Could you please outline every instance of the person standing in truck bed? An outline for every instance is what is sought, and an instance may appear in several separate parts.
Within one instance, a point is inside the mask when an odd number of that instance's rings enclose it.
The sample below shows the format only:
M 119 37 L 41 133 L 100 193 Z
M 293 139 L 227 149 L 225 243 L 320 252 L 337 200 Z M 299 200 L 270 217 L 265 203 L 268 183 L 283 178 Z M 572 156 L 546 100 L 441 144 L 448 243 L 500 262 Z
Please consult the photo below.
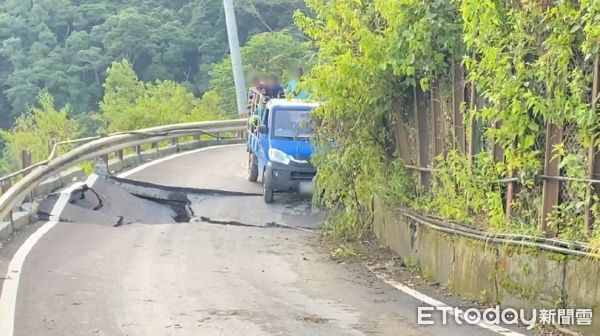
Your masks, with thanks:
M 278 75 L 274 74 L 271 74 L 267 82 L 267 87 L 266 94 L 270 99 L 283 98 L 285 94 L 284 90 L 280 83 Z
M 300 80 L 304 74 L 303 68 L 299 67 L 293 71 L 293 78 L 289 81 L 285 91 L 286 95 L 292 95 L 295 99 L 299 99 L 303 100 L 308 99 L 308 93 L 304 90 L 299 90 L 298 86 Z

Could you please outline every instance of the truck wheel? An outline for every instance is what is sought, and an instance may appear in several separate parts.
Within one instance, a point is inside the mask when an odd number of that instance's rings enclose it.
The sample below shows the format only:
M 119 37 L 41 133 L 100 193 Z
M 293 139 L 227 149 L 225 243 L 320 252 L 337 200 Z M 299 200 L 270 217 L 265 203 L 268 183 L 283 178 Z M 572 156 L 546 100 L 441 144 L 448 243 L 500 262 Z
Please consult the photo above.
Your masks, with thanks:
M 273 193 L 274 195 L 274 192 L 271 186 L 271 182 L 270 179 L 271 179 L 264 171 L 263 173 L 262 183 L 263 185 L 263 195 L 265 203 L 269 204 L 273 202 L 274 198 Z
M 258 179 L 258 175 L 259 173 L 258 168 L 258 164 L 256 158 L 254 154 L 250 153 L 249 155 L 248 170 L 248 180 L 251 182 L 256 182 Z

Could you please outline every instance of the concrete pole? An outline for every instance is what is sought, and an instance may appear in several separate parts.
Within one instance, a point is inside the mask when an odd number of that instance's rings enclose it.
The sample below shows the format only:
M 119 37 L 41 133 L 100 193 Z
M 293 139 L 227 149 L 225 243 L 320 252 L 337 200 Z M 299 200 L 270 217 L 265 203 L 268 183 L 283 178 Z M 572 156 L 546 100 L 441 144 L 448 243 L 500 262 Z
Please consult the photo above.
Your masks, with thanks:
M 233 0 L 223 0 L 227 27 L 230 52 L 236 91 L 238 112 L 240 116 L 247 114 L 246 108 L 247 102 L 247 94 L 245 84 L 244 74 L 240 50 L 239 42 L 236 19 L 234 9 Z

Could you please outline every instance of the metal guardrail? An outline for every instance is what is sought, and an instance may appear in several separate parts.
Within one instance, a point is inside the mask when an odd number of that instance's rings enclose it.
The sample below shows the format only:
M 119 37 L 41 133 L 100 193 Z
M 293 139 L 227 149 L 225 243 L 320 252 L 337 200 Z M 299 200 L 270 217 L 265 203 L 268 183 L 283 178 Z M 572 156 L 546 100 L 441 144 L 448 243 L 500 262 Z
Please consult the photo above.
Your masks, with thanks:
M 574 241 L 567 241 L 558 239 L 516 234 L 496 233 L 482 231 L 463 225 L 449 221 L 446 221 L 429 216 L 423 215 L 409 209 L 397 209 L 398 214 L 430 229 L 444 233 L 461 236 L 484 242 L 518 247 L 533 248 L 557 253 L 567 255 L 600 259 L 600 250 L 584 242 Z
M 35 164 L 0 178 L 0 183 L 4 184 L 20 176 L 24 177 L 6 190 L 0 197 L 0 218 L 6 218 L 17 205 L 21 204 L 31 191 L 44 181 L 81 162 L 105 157 L 112 153 L 122 153 L 123 149 L 135 147 L 139 153 L 139 146 L 162 141 L 184 137 L 207 135 L 222 140 L 221 133 L 236 132 L 241 132 L 247 129 L 247 120 L 243 119 L 232 120 L 201 122 L 169 125 L 112 134 L 102 137 L 95 137 L 73 140 L 57 143 L 53 147 L 52 152 L 47 160 Z M 62 155 L 57 155 L 59 146 L 69 144 L 82 144 Z

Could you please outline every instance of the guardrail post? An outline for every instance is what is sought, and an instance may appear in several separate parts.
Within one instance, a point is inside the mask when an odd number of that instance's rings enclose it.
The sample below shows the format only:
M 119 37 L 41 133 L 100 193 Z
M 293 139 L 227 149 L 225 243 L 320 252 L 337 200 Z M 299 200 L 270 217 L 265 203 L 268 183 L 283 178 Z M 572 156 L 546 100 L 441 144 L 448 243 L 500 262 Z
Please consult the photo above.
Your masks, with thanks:
M 56 138 L 52 138 L 49 143 L 48 146 L 49 144 L 49 151 L 51 154 L 53 150 L 55 145 L 56 145 L 57 141 L 57 139 Z
M 32 154 L 31 150 L 27 149 L 21 151 L 21 168 L 24 169 L 32 165 Z M 29 196 L 29 201 L 32 201 L 34 198 L 34 191 L 32 190 Z M 26 176 L 29 172 L 24 172 L 22 176 Z
M 142 151 L 141 147 L 142 149 L 141 145 L 136 145 L 134 148 L 136 155 L 141 156 Z
M 109 164 L 109 156 L 107 155 L 102 155 L 101 158 L 101 160 L 104 165 L 106 169 L 107 174 L 110 175 Z
M 12 184 L 12 178 L 10 178 L 6 180 L 1 182 L 1 187 L 3 195 L 5 193 L 11 188 Z M 10 223 L 12 232 L 14 232 L 13 210 L 14 209 L 10 209 L 9 213 L 8 214 L 8 218 L 2 218 L 2 220 L 4 220 L 8 219 Z
M 199 141 L 197 142 L 201 141 L 201 135 L 199 134 L 197 134 L 193 136 L 193 140 L 195 141 Z
M 117 158 L 121 161 L 123 161 L 124 157 L 124 151 L 122 150 L 118 150 L 116 153 Z
M 180 151 L 179 143 L 179 139 L 177 138 L 173 138 L 171 142 L 174 147 L 175 145 L 176 152 L 179 153 Z
M 32 165 L 32 154 L 31 150 L 27 149 L 21 151 L 21 168 L 24 169 Z M 27 172 L 26 172 L 22 175 L 27 175 Z

